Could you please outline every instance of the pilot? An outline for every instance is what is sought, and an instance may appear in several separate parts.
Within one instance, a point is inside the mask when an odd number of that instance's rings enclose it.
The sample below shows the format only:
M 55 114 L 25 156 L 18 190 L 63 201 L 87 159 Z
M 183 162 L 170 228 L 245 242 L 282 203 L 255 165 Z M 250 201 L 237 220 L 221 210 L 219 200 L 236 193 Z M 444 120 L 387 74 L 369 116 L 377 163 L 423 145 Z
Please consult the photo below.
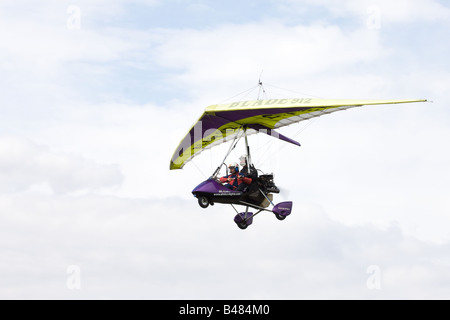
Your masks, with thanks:
M 221 177 L 220 180 L 221 183 L 226 183 L 224 186 L 232 190 L 236 190 L 241 183 L 242 183 L 242 179 L 239 179 L 240 175 L 239 170 L 239 165 L 236 163 L 231 163 L 229 166 L 230 174 L 227 176 Z
M 248 187 L 255 185 L 256 185 L 256 180 L 258 176 L 257 172 L 254 166 L 252 165 L 248 166 L 248 157 L 245 153 L 245 155 L 243 155 L 239 158 L 242 168 L 240 172 L 239 177 L 240 182 L 237 188 L 238 191 L 243 191 Z

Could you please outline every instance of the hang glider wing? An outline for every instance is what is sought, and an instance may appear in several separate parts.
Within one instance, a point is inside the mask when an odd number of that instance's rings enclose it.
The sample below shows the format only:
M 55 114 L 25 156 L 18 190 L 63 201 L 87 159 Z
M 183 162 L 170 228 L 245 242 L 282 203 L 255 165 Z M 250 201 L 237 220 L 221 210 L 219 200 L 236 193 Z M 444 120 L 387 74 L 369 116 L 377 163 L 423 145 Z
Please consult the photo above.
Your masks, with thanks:
M 170 164 L 170 170 L 180 169 L 195 156 L 199 154 L 204 150 L 232 139 L 239 133 L 244 126 L 247 128 L 247 134 L 262 132 L 276 137 L 285 141 L 299 145 L 299 143 L 278 133 L 274 129 L 289 125 L 316 117 L 342 110 L 367 105 L 398 104 L 403 103 L 424 102 L 428 100 L 353 100 L 341 99 L 337 100 L 323 99 L 297 98 L 299 99 L 279 99 L 248 101 L 243 101 L 209 106 L 183 139 L 174 152 Z

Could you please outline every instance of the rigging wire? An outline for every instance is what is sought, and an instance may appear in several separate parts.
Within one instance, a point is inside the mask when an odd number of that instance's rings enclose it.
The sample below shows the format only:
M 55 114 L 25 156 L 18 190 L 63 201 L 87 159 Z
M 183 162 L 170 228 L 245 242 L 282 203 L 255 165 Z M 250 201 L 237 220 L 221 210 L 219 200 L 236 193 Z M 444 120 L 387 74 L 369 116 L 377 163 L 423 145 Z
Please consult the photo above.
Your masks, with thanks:
M 196 168 L 204 177 L 206 179 L 209 177 L 205 174 L 204 173 L 195 162 L 195 159 L 193 158 L 192 157 L 191 161 Z
M 321 99 L 323 97 L 321 97 L 314 95 L 309 94 L 297 91 L 284 88 L 279 87 L 274 85 L 268 84 L 266 83 L 267 86 L 275 88 L 281 90 L 287 91 L 292 93 L 304 95 L 310 97 L 317 98 Z
M 243 96 L 242 99 L 247 96 L 259 86 L 253 86 L 253 87 L 233 96 L 222 101 L 221 104 L 233 99 L 237 97 L 242 95 Z
M 288 144 L 287 143 L 283 143 L 282 145 L 278 147 L 278 149 L 270 153 L 270 155 L 263 160 L 260 164 L 264 164 L 273 159 L 274 156 L 279 154 L 281 150 L 285 148 Z M 315 122 L 319 119 L 317 117 L 315 118 L 308 119 L 306 124 L 297 131 L 292 137 L 294 139 L 305 130 Z M 273 139 L 274 140 L 268 143 L 270 145 L 265 144 L 259 147 L 257 151 L 263 148 L 264 147 L 269 148 L 274 144 L 275 140 Z

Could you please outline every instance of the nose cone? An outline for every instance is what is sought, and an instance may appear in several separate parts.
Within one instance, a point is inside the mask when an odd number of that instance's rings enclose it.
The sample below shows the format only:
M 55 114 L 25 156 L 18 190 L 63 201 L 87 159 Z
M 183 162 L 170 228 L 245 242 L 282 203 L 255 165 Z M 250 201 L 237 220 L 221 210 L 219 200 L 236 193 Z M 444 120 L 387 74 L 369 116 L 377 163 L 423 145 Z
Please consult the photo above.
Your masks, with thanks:
M 209 192 L 210 187 L 208 187 L 210 184 L 210 180 L 206 180 L 195 187 L 192 192 L 193 194 L 201 192 Z
M 196 193 L 216 193 L 220 190 L 224 189 L 224 187 L 216 181 L 213 179 L 209 179 L 205 181 L 196 186 L 192 192 L 195 196 Z

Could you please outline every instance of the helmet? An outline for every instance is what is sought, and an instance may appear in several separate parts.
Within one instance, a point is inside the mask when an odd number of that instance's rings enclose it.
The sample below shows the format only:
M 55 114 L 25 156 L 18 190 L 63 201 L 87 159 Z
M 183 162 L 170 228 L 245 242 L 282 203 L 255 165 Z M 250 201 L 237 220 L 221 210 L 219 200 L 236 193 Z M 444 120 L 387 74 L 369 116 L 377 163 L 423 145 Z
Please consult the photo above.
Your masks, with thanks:
M 234 168 L 236 171 L 237 173 L 239 170 L 239 165 L 236 163 L 235 162 L 231 163 L 228 167 L 229 168 Z
M 245 154 L 243 155 L 239 158 L 240 160 L 240 162 L 241 166 L 245 166 L 247 164 L 248 160 L 248 156 Z

